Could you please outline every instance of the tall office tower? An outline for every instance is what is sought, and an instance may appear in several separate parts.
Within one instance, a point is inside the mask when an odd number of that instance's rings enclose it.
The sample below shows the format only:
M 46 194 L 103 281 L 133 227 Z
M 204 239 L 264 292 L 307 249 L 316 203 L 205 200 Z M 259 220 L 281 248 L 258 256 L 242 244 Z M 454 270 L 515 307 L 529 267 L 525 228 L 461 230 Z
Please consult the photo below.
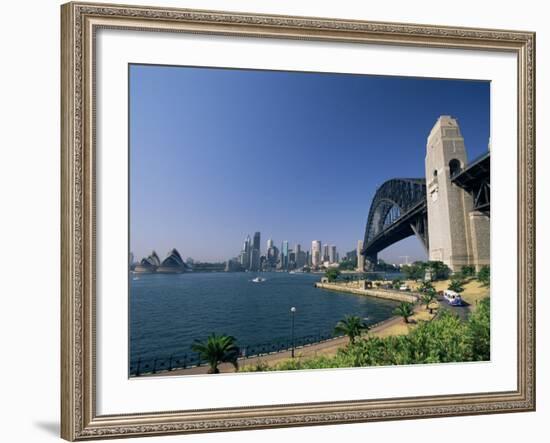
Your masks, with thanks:
M 330 256 L 329 251 L 329 246 L 330 245 L 326 244 L 322 246 L 324 247 L 323 248 L 322 261 L 325 262 L 329 261 Z
M 256 272 L 260 270 L 260 253 L 259 249 L 252 248 L 251 250 L 250 257 L 250 271 Z
M 259 271 L 260 267 L 260 232 L 255 232 L 253 239 L 253 243 L 251 244 L 250 259 L 250 271 Z
M 251 240 L 249 235 L 248 234 L 243 244 L 243 246 L 240 257 L 240 262 L 244 269 L 248 269 L 250 268 L 251 258 Z
M 449 116 L 440 116 L 428 136 L 425 162 L 426 180 L 429 250 L 429 260 L 442 261 L 454 271 L 459 271 L 464 265 L 473 265 L 478 270 L 484 265 L 489 264 L 489 252 L 490 224 L 488 216 L 474 209 L 472 196 L 452 182 L 452 178 L 467 166 L 467 156 L 463 138 L 457 120 Z
M 282 266 L 283 270 L 288 268 L 289 258 L 289 249 L 288 245 L 290 244 L 286 240 L 282 242 L 281 254 Z
M 311 266 L 312 262 L 311 261 L 311 254 L 309 250 L 307 251 L 306 252 L 306 257 L 305 262 L 307 266 Z
M 322 258 L 321 253 L 321 241 L 317 240 L 313 240 L 315 241 L 312 241 L 311 256 L 312 266 L 320 266 Z
M 332 263 L 336 263 L 337 261 L 337 257 L 336 259 L 337 254 L 336 247 L 335 245 L 331 245 L 329 249 L 329 262 Z
M 296 256 L 295 252 L 291 249 L 289 251 L 288 269 L 294 269 L 296 266 Z
M 361 252 L 363 248 L 363 244 L 364 244 L 363 240 L 359 240 L 357 244 L 356 257 L 357 255 L 357 271 L 363 272 L 364 271 L 365 263 L 365 258 L 362 254 Z
M 268 262 L 269 267 L 276 267 L 279 254 L 279 250 L 275 246 L 271 246 L 268 250 L 266 255 L 267 259 L 267 264 Z
M 253 249 L 258 249 L 256 250 L 260 251 L 260 232 L 255 232 L 253 242 Z
M 272 239 L 268 239 L 267 242 L 267 249 L 265 250 L 268 250 L 274 246 L 274 243 Z
M 296 244 L 295 249 L 295 259 L 296 267 L 298 268 L 302 268 L 306 263 L 306 255 L 304 251 L 302 251 L 301 246 L 300 244 Z

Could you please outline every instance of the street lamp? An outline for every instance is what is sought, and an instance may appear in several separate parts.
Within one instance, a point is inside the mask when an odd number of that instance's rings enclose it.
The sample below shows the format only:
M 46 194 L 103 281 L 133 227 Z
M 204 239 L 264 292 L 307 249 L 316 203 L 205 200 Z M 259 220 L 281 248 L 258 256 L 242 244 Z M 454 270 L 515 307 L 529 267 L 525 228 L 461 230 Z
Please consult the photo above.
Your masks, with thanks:
M 291 357 L 294 358 L 295 341 L 294 340 L 294 318 L 296 310 L 296 308 L 295 307 L 291 307 L 290 311 L 291 313 L 291 341 L 292 345 L 291 352 Z

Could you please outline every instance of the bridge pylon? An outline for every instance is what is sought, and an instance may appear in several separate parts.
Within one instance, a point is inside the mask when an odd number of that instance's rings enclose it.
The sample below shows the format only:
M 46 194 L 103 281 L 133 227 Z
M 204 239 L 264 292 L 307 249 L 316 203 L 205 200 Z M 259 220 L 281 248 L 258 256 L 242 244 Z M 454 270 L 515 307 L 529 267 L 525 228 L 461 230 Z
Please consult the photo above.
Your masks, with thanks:
M 425 161 L 429 250 L 429 260 L 442 261 L 454 271 L 460 271 L 462 266 L 471 265 L 478 269 L 489 262 L 489 217 L 474 210 L 473 197 L 451 181 L 467 166 L 467 156 L 463 138 L 457 120 L 449 116 L 440 116 L 428 136 Z

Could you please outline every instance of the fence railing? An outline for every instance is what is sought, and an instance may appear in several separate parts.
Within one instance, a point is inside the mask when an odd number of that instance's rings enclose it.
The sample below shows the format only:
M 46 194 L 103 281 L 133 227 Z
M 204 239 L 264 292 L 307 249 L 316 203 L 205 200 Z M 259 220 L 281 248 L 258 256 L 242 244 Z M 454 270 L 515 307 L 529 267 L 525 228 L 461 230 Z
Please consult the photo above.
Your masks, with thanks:
M 190 350 L 181 354 L 172 354 L 167 356 L 150 358 L 149 359 L 139 358 L 130 362 L 129 373 L 131 377 L 163 373 L 200 366 L 206 366 L 208 363 L 197 353 Z M 261 343 L 239 347 L 239 360 L 244 361 L 249 358 L 259 357 L 263 356 L 291 350 L 293 345 L 291 338 L 277 340 L 267 343 Z M 343 337 L 343 335 L 336 335 L 332 333 L 319 333 L 294 338 L 294 348 L 298 349 L 324 342 L 328 342 Z M 373 329 L 390 320 L 392 317 L 369 325 L 369 329 Z
M 174 354 L 151 358 L 138 358 L 130 362 L 129 373 L 133 377 L 137 376 L 161 373 L 207 365 L 206 361 L 201 359 L 200 354 L 190 350 L 179 354 Z M 291 350 L 293 346 L 291 338 L 288 339 L 278 340 L 267 343 L 252 344 L 239 347 L 239 359 L 245 359 L 267 355 Z M 323 334 L 317 334 L 298 337 L 294 337 L 294 348 L 300 348 L 342 337 L 341 335 L 336 335 L 329 333 Z

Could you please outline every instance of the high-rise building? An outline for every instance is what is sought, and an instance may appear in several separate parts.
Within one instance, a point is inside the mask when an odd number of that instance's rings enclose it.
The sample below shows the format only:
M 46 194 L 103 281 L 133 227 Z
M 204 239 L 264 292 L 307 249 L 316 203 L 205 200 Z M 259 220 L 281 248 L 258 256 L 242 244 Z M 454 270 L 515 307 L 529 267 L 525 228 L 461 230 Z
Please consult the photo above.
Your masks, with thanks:
M 282 266 L 283 270 L 288 268 L 289 258 L 289 244 L 286 240 L 282 242 L 281 255 Z
M 296 266 L 297 268 L 301 268 L 305 266 L 306 264 L 306 254 L 303 250 L 302 252 L 301 246 L 300 244 L 296 244 L 295 249 L 295 260 Z
M 267 242 L 267 246 L 266 250 L 268 250 L 274 246 L 274 243 L 272 239 L 268 239 Z
M 274 268 L 276 267 L 279 256 L 279 251 L 277 247 L 273 246 L 271 246 L 268 250 L 266 255 L 267 263 L 269 267 Z
M 321 241 L 317 240 L 313 240 L 315 241 L 312 241 L 311 256 L 312 266 L 320 266 L 322 261 L 321 248 Z
M 329 249 L 329 262 L 332 263 L 336 263 L 337 261 L 337 254 L 336 247 L 335 245 L 331 245 Z
M 259 249 L 254 248 L 251 250 L 250 259 L 250 271 L 256 272 L 260 270 L 260 253 Z
M 260 271 L 260 256 L 261 258 L 260 249 L 260 232 L 254 232 L 253 242 L 250 246 L 250 265 L 249 270 L 254 271 Z
M 322 246 L 324 247 L 323 248 L 322 261 L 325 262 L 330 261 L 329 246 L 330 245 L 326 244 Z
M 365 262 L 365 258 L 362 254 L 361 252 L 363 248 L 363 240 L 359 240 L 357 244 L 357 248 L 356 252 L 357 258 L 357 270 L 361 272 L 365 271 L 364 270 Z
M 256 250 L 260 251 L 260 232 L 255 232 L 253 239 L 253 249 L 258 249 Z
M 249 235 L 248 234 L 243 244 L 243 247 L 240 256 L 240 262 L 241 266 L 245 269 L 249 269 L 250 268 L 251 258 L 251 240 Z

